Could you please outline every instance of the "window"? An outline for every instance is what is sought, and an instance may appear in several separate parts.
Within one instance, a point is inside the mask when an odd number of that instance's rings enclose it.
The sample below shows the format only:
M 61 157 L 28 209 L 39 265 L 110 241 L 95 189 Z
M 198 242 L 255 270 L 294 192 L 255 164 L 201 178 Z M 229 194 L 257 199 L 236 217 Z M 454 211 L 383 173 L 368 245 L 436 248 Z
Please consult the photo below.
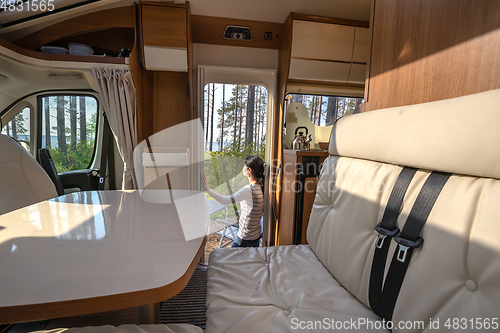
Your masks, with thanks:
M 30 111 L 31 111 L 29 107 L 25 107 L 6 124 L 2 128 L 1 133 L 9 136 L 13 138 L 19 142 L 26 150 L 30 151 Z
M 247 154 L 254 153 L 259 155 L 264 158 L 266 134 L 267 101 L 268 97 L 267 89 L 263 86 L 257 85 L 224 84 L 210 83 L 205 85 L 204 93 L 205 141 L 205 150 L 215 152 L 215 151 L 236 153 L 245 150 Z
M 313 124 L 320 126 L 331 126 L 339 118 L 345 114 L 354 112 L 356 107 L 363 102 L 363 98 L 350 97 L 334 96 L 302 95 L 304 94 L 289 94 L 287 97 L 287 109 L 289 104 L 296 102 L 304 104 L 307 109 L 309 117 Z
M 85 169 L 89 167 L 93 158 L 95 147 L 98 112 L 98 103 L 95 97 L 87 95 L 68 95 L 63 95 L 45 96 L 41 97 L 41 147 L 49 149 L 58 172 L 62 172 Z

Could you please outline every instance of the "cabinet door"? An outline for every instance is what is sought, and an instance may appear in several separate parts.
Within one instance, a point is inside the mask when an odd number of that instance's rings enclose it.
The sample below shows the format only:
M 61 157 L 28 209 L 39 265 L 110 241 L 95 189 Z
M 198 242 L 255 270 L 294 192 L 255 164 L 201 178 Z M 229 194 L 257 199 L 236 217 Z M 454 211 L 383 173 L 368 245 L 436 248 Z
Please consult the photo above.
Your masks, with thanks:
M 187 14 L 185 8 L 168 7 L 149 5 L 142 5 L 143 40 L 144 45 L 175 48 L 187 48 L 187 23 L 186 25 Z
M 186 8 L 164 6 L 142 5 L 142 29 L 144 49 L 144 65 L 147 70 L 186 72 L 188 71 L 188 56 L 187 49 L 188 45 L 187 32 L 187 12 Z

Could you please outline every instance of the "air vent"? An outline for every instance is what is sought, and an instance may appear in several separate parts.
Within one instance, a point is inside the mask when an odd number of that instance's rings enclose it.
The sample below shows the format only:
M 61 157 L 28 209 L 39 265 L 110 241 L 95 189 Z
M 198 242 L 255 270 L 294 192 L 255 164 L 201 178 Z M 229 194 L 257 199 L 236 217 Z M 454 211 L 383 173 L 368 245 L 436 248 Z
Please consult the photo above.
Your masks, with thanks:
M 224 34 L 224 38 L 227 39 L 243 40 L 247 41 L 251 41 L 252 40 L 252 36 L 251 29 L 248 27 L 236 26 L 227 26 L 225 29 Z

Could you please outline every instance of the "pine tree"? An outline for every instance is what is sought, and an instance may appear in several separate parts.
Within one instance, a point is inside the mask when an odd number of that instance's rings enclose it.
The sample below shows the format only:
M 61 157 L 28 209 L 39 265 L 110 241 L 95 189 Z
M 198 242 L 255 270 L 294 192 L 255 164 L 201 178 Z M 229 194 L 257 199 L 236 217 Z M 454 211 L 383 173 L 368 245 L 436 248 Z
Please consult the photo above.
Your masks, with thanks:
M 76 149 L 77 135 L 77 119 L 76 100 L 76 96 L 70 96 L 70 105 L 69 109 L 70 117 L 70 147 L 71 151 Z
M 44 104 L 45 128 L 45 147 L 47 148 L 51 148 L 51 135 L 50 122 L 50 118 L 49 105 L 50 97 L 47 97 L 43 99 Z
M 247 106 L 246 111 L 246 118 L 245 141 L 245 147 L 249 145 L 253 144 L 254 127 L 255 117 L 255 86 L 251 85 L 248 88 Z
M 65 124 L 65 106 L 64 108 L 65 103 L 64 96 L 57 96 L 57 118 L 56 116 L 57 122 L 57 134 L 58 146 L 60 150 L 64 153 L 67 153 L 66 141 Z
M 327 104 L 326 117 L 326 126 L 334 125 L 332 124 L 336 121 L 337 108 L 337 97 L 329 97 L 328 100 Z
M 80 130 L 80 141 L 83 142 L 87 142 L 86 119 L 86 104 L 85 97 L 80 95 L 79 100 L 79 110 L 80 116 L 79 120 Z
M 214 112 L 215 106 L 214 102 L 215 94 L 215 83 L 212 83 L 212 95 L 211 102 L 212 100 L 211 106 L 211 110 L 210 131 L 210 138 L 209 151 L 213 151 L 213 136 L 214 118 Z
M 223 84 L 223 89 L 222 104 L 221 121 L 220 126 L 219 128 L 221 129 L 220 136 L 220 140 L 219 151 L 222 151 L 224 142 L 224 123 L 225 105 L 225 84 Z

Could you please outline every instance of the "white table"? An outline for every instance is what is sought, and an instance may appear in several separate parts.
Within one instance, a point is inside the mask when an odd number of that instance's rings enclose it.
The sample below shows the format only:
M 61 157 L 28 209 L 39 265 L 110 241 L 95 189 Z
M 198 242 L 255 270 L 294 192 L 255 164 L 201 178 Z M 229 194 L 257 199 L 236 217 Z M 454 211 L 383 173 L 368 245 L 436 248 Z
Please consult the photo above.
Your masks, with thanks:
M 209 211 L 203 193 L 193 191 L 143 191 L 142 195 L 137 191 L 92 191 L 73 193 L 23 208 L 0 216 L 0 324 L 47 319 L 108 311 L 156 303 L 174 296 L 183 289 L 189 280 L 203 250 Z M 200 225 L 200 218 L 206 226 L 200 237 L 191 239 L 194 233 L 189 231 L 188 223 Z

